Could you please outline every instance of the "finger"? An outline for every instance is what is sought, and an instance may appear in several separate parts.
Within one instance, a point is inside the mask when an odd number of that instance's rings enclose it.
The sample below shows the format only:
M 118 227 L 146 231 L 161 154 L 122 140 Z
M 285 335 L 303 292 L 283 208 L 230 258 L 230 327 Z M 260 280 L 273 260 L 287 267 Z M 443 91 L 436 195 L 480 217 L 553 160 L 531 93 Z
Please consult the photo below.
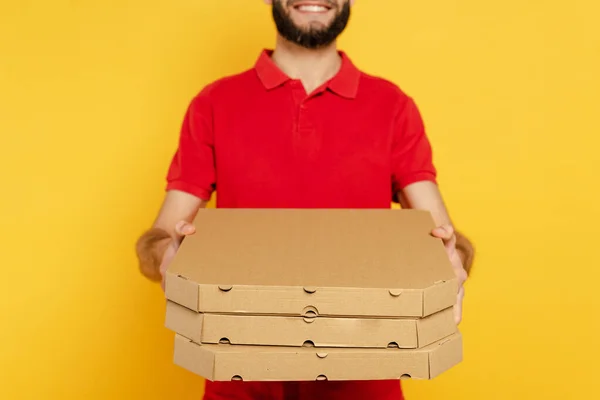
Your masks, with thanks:
M 442 239 L 446 238 L 447 234 L 446 230 L 444 228 L 440 227 L 435 227 L 437 228 L 433 229 L 432 234 L 434 237 Z
M 195 233 L 195 229 L 194 225 L 191 224 L 186 221 L 181 221 L 176 225 L 175 229 L 176 233 L 180 235 L 190 235 L 194 233 Z
M 455 324 L 458 325 L 461 323 L 462 319 L 462 305 L 458 304 L 457 303 L 454 307 L 454 316 Z
M 435 228 L 432 232 L 433 235 L 444 240 L 449 240 L 454 237 L 454 231 L 453 227 L 448 224 L 444 224 Z
M 459 285 L 464 285 L 468 278 L 468 276 L 464 268 L 460 267 L 461 268 L 455 268 L 455 273 L 457 277 Z
M 462 318 L 461 311 L 457 311 L 456 313 L 455 311 L 455 323 L 458 327 L 461 324 L 462 320 Z
M 462 307 L 464 296 L 464 287 L 461 286 L 457 295 L 457 302 L 454 308 L 455 316 L 455 321 L 458 326 L 462 320 Z
M 177 250 L 177 246 L 173 243 L 169 245 L 164 254 L 159 269 L 161 276 L 164 277 L 171 261 L 175 255 L 175 254 Z
M 453 248 L 455 248 L 457 242 L 457 238 L 453 230 L 452 233 L 448 241 L 448 243 L 452 245 Z

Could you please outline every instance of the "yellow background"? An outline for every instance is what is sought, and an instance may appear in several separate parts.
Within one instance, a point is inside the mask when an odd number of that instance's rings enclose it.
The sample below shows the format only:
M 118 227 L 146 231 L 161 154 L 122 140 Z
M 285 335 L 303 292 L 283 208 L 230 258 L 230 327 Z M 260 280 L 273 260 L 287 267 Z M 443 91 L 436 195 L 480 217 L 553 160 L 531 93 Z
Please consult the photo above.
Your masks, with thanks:
M 0 87 L 1 259 L 0 399 L 87 399 L 201 399 L 202 379 L 172 365 L 172 334 L 163 327 L 164 301 L 159 287 L 144 280 L 137 272 L 133 244 L 139 233 L 151 224 L 163 195 L 164 178 L 187 102 L 205 83 L 251 66 L 262 48 L 273 44 L 274 32 L 268 9 L 258 0 L 0 1 Z M 392 79 L 419 102 L 433 144 L 443 192 L 456 224 L 474 240 L 479 252 L 473 276 L 468 285 L 462 329 L 465 339 L 465 362 L 433 382 L 407 382 L 407 399 L 599 399 L 598 374 L 598 235 L 600 224 L 598 171 L 600 88 L 600 6 L 596 0 L 416 1 L 358 0 L 350 27 L 339 43 L 363 70 Z

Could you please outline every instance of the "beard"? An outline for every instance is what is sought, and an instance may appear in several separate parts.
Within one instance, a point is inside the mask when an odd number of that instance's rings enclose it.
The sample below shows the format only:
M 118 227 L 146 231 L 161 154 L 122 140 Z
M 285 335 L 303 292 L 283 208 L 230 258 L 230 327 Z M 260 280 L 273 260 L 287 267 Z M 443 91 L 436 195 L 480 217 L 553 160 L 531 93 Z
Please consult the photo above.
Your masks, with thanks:
M 324 27 L 311 27 L 303 28 L 296 25 L 293 21 L 290 15 L 285 9 L 283 5 L 283 1 L 288 1 L 288 7 L 292 0 L 273 0 L 272 13 L 275 24 L 280 35 L 287 40 L 300 46 L 309 49 L 318 49 L 329 45 L 334 42 L 347 26 L 350 16 L 350 1 L 346 1 L 329 25 Z

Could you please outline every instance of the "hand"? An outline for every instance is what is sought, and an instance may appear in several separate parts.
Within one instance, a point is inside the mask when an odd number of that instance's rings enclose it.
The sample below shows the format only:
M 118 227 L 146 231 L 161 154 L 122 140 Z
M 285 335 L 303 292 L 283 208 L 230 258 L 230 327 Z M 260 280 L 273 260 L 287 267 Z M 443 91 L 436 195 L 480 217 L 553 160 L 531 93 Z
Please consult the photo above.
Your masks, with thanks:
M 159 270 L 162 278 L 161 281 L 161 287 L 164 292 L 165 288 L 165 284 L 166 272 L 178 249 L 180 244 L 180 240 L 171 240 L 171 242 L 167 248 L 163 256 L 160 266 Z M 175 228 L 175 233 L 179 236 L 188 236 L 194 234 L 196 230 L 195 231 L 195 226 L 185 221 L 180 221 Z
M 440 238 L 442 239 L 455 273 L 458 279 L 459 287 L 457 295 L 457 302 L 454 308 L 455 316 L 455 321 L 458 326 L 462 319 L 462 306 L 464 295 L 464 283 L 467 278 L 467 273 L 463 266 L 461 258 L 456 248 L 456 236 L 453 228 L 449 225 L 442 225 L 442 226 L 435 228 L 432 233 L 434 237 Z

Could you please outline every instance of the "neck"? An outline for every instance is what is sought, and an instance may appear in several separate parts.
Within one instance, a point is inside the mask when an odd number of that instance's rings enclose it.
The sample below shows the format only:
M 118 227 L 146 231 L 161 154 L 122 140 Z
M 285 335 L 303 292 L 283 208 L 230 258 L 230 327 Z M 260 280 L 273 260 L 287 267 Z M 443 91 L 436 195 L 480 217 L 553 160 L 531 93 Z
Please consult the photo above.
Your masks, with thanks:
M 329 46 L 315 50 L 303 48 L 284 39 L 278 35 L 275 48 L 272 57 L 273 62 L 287 75 L 291 78 L 300 80 L 308 94 L 333 77 L 338 72 L 341 65 L 341 58 L 334 43 Z

